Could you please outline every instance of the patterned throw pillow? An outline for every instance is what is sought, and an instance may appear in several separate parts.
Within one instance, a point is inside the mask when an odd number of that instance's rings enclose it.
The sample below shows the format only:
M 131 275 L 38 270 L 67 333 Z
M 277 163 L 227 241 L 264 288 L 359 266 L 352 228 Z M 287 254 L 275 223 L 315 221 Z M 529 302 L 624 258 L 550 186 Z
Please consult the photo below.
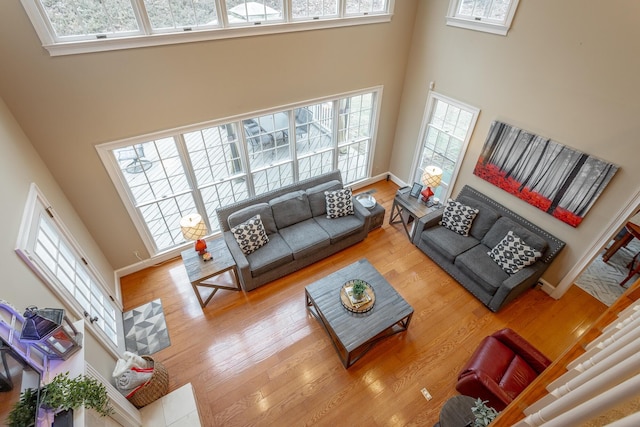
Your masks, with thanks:
M 488 254 L 505 272 L 511 275 L 515 274 L 523 268 L 536 262 L 543 254 L 529 246 L 525 243 L 516 235 L 510 230 L 502 241 L 495 246 Z
M 462 204 L 454 200 L 449 199 L 444 207 L 442 218 L 439 224 L 461 235 L 465 236 L 469 236 L 469 231 L 475 218 L 479 211 L 479 210 Z
M 259 214 L 252 217 L 246 221 L 232 228 L 231 231 L 236 241 L 245 255 L 248 255 L 255 251 L 269 242 L 269 240 Z
M 325 191 L 326 204 L 327 218 L 336 218 L 348 215 L 353 215 L 354 211 L 352 197 L 352 190 L 349 186 L 342 189 L 333 191 Z

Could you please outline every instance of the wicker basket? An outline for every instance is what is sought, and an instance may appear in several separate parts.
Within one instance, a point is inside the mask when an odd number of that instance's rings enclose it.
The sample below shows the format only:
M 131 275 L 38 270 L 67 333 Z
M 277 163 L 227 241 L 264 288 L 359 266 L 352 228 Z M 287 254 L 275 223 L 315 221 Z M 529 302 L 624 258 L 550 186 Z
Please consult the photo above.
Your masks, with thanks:
M 155 361 L 152 357 L 144 355 L 143 358 L 149 362 L 149 366 L 154 368 L 152 376 L 145 384 L 128 399 L 132 404 L 138 408 L 141 408 L 153 402 L 166 394 L 167 394 L 169 383 L 169 376 L 166 368 L 162 363 Z

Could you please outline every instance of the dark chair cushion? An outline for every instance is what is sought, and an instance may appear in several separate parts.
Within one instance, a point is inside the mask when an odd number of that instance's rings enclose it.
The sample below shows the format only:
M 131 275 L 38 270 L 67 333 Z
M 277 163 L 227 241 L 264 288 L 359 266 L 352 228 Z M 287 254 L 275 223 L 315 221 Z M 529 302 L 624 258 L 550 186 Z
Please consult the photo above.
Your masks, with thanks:
M 435 249 L 445 257 L 449 262 L 453 263 L 455 258 L 459 255 L 478 245 L 479 241 L 473 237 L 469 236 L 463 236 L 444 227 L 436 226 L 423 231 L 421 238 L 427 245 Z
M 338 190 L 342 188 L 341 182 L 337 180 L 332 180 L 307 189 L 305 191 L 308 197 L 309 203 L 313 217 L 324 216 L 326 213 L 326 197 L 324 192 Z
M 293 260 L 292 251 L 279 234 L 277 233 L 269 236 L 269 243 L 252 253 L 246 256 L 253 278 Z

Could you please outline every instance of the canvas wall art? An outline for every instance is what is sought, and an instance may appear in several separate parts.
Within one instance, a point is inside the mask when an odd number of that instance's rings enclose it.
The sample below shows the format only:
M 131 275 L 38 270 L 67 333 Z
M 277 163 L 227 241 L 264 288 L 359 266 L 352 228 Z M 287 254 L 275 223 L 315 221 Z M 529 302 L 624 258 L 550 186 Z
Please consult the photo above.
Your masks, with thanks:
M 577 227 L 581 222 L 616 172 L 618 167 L 610 163 L 573 149 L 549 139 L 495 120 L 492 125 L 474 170 L 474 174 L 572 226 Z

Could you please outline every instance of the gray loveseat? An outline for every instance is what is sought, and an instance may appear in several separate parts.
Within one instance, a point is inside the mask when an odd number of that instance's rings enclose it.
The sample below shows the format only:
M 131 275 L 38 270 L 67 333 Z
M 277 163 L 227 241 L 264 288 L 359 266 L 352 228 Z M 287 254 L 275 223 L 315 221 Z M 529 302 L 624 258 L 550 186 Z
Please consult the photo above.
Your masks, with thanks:
M 458 234 L 439 224 L 442 217 L 443 209 L 432 212 L 417 222 L 413 239 L 413 243 L 491 310 L 496 312 L 523 292 L 537 284 L 538 280 L 559 252 L 564 247 L 565 243 L 498 203 L 469 186 L 464 186 L 456 200 L 462 204 L 480 210 L 473 221 L 468 237 Z M 507 274 L 487 253 L 501 241 L 511 230 L 528 245 L 542 253 L 542 257 L 533 263 L 514 274 Z
M 291 273 L 363 240 L 368 234 L 370 218 L 370 212 L 353 198 L 354 214 L 332 219 L 327 218 L 325 192 L 343 188 L 340 171 L 335 171 L 294 184 L 218 209 L 217 214 L 220 226 L 227 245 L 236 263 L 241 285 L 245 291 L 250 291 L 262 285 Z M 269 240 L 266 245 L 247 255 L 243 253 L 230 230 L 259 213 Z

